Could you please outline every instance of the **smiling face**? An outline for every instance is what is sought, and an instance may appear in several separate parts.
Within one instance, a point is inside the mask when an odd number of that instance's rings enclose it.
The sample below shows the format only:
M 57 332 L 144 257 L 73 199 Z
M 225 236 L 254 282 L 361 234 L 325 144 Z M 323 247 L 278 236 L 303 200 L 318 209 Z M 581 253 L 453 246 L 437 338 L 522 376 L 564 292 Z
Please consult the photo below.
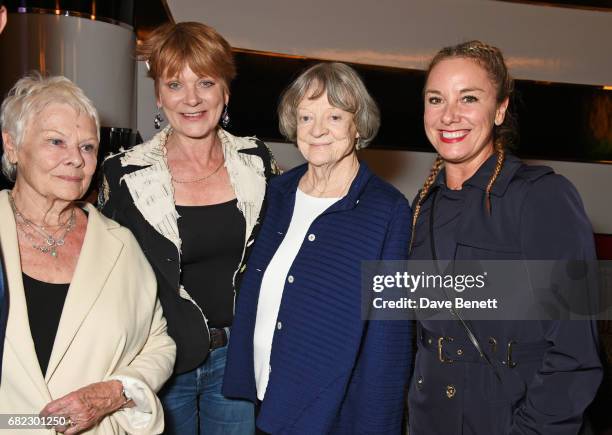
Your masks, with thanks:
M 163 76 L 160 80 L 158 86 L 158 105 L 163 109 L 168 121 L 178 136 L 191 139 L 201 139 L 206 138 L 215 133 L 220 118 L 223 112 L 224 106 L 228 102 L 229 98 L 222 81 L 208 76 L 198 76 L 187 65 L 177 77 L 169 77 Z
M 298 105 L 297 112 L 297 145 L 301 153 L 310 164 L 316 167 L 334 165 L 355 152 L 355 140 L 358 136 L 353 114 L 333 106 L 328 101 L 327 92 L 323 92 L 317 99 L 304 98 Z M 312 90 L 305 94 L 311 96 Z
M 28 190 L 46 198 L 70 201 L 78 200 L 86 193 L 96 168 L 98 145 L 96 125 L 93 119 L 85 113 L 79 112 L 69 105 L 62 103 L 53 103 L 48 105 L 39 113 L 32 115 L 27 124 L 22 142 L 17 148 L 8 135 L 3 136 L 9 161 L 16 163 L 18 168 L 15 188 L 19 190 Z
M 425 87 L 425 101 L 424 124 L 427 137 L 448 166 L 453 165 L 476 169 L 494 152 L 493 139 L 493 124 L 499 125 L 503 122 L 508 103 L 507 99 L 500 104 L 497 101 L 497 91 L 486 70 L 473 60 L 458 57 L 443 60 L 436 64 L 430 72 Z

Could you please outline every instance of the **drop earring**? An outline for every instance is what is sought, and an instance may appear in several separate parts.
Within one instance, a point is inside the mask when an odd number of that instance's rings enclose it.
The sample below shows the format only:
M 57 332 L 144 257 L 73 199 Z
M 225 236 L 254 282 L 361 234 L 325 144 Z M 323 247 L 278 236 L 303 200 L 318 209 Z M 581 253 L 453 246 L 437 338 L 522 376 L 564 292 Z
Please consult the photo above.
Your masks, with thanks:
M 228 112 L 228 108 L 227 103 L 224 108 L 223 115 L 222 113 L 221 120 L 221 124 L 223 128 L 227 128 L 228 124 L 229 126 L 230 118 Z
M 163 118 L 159 109 L 158 110 L 158 111 L 154 118 L 153 123 L 154 121 L 154 127 L 159 130 L 163 121 Z

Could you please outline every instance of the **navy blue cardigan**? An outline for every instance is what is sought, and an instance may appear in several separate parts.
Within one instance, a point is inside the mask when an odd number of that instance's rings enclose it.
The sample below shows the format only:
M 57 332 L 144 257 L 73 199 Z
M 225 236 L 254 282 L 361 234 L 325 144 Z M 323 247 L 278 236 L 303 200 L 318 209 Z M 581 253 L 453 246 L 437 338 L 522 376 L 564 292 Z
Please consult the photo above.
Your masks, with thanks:
M 332 206 L 316 219 L 308 230 L 315 238 L 306 237 L 289 272 L 294 282 L 286 281 L 277 321 L 283 326 L 276 329 L 272 346 L 270 379 L 257 422 L 259 428 L 273 434 L 313 434 L 400 433 L 406 386 L 412 362 L 411 336 L 412 326 L 408 321 L 362 321 L 361 316 L 361 260 L 405 259 L 408 253 L 411 213 L 408 202 L 399 191 L 373 174 L 362 162 L 359 171 L 346 196 Z M 268 207 L 262 228 L 250 257 L 240 292 L 228 353 L 223 392 L 226 396 L 256 401 L 253 355 L 253 336 L 261 281 L 268 264 L 282 241 L 291 221 L 298 182 L 308 167 L 303 165 L 269 182 L 267 195 Z

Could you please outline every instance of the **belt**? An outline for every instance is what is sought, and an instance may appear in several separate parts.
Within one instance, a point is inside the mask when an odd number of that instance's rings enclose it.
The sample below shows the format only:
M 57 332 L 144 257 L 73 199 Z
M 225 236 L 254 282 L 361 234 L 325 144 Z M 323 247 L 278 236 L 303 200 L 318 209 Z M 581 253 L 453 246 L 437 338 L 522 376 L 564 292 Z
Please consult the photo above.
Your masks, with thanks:
M 436 354 L 439 363 L 469 362 L 476 363 L 486 363 L 485 358 L 480 355 L 472 343 L 465 337 L 440 336 L 420 326 L 419 331 L 419 347 Z M 503 365 L 513 368 L 522 362 L 542 360 L 544 354 L 551 344 L 544 340 L 529 342 L 520 342 L 510 339 L 500 339 L 489 335 L 485 342 L 481 342 L 482 350 L 493 360 L 498 360 Z
M 209 349 L 210 351 L 226 346 L 228 342 L 230 334 L 230 327 L 225 327 L 223 328 L 210 328 L 210 344 Z

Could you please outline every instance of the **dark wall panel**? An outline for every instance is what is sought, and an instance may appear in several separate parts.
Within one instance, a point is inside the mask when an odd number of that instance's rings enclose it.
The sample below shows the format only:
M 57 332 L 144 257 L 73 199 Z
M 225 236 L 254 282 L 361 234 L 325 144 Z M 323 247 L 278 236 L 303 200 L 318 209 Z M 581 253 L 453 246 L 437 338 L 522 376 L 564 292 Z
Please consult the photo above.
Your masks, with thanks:
M 547 83 L 519 80 L 516 84 L 516 95 L 512 104 L 519 121 L 519 143 L 514 152 L 522 157 L 555 160 L 584 161 L 612 161 L 612 91 L 596 86 Z M 284 57 L 248 52 L 237 52 L 236 57 L 238 68 L 238 77 L 232 85 L 232 94 L 230 106 L 231 130 L 238 134 L 256 134 L 265 140 L 282 141 L 277 125 L 276 108 L 281 92 L 302 70 L 317 61 L 310 59 Z M 352 65 L 358 70 L 381 110 L 382 116 L 381 129 L 371 148 L 422 151 L 433 151 L 424 133 L 422 121 L 423 111 L 422 89 L 424 82 L 424 71 L 360 65 Z

